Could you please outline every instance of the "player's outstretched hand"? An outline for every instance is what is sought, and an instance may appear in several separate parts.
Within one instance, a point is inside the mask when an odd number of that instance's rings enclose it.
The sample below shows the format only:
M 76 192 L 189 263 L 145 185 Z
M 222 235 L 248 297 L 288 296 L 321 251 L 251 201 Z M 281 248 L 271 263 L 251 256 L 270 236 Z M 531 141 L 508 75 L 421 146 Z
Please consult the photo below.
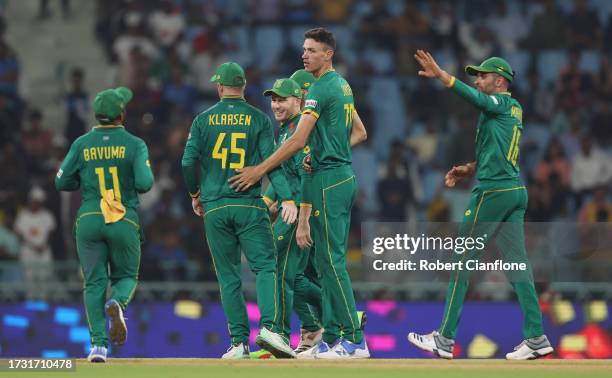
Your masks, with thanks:
M 192 207 L 195 214 L 201 217 L 201 215 L 202 217 L 204 212 L 203 205 L 199 197 L 195 197 L 197 198 L 192 198 Z
M 458 181 L 465 178 L 470 176 L 474 171 L 467 165 L 461 165 L 459 166 L 455 166 L 450 170 L 449 170 L 445 176 L 445 185 L 450 188 L 454 187 Z
M 296 240 L 298 245 L 300 249 L 304 249 L 312 247 L 313 242 L 310 232 L 310 228 L 308 220 L 304 221 L 300 221 L 297 228 L 296 233 Z
M 236 171 L 238 174 L 228 179 L 230 183 L 230 187 L 235 189 L 235 191 L 245 191 L 260 181 L 263 174 L 259 170 L 258 166 L 252 166 L 236 169 Z
M 281 205 L 282 209 L 282 213 L 281 214 L 282 218 L 286 224 L 292 224 L 296 221 L 298 213 L 298 211 L 294 201 L 283 201 Z
M 442 75 L 442 71 L 438 65 L 435 60 L 429 52 L 418 49 L 414 55 L 415 58 L 422 68 L 423 69 L 418 71 L 418 76 L 423 76 L 429 78 L 437 78 Z
M 311 154 L 309 154 L 305 156 L 302 163 L 303 163 L 303 167 L 306 172 L 310 174 L 311 172 L 312 174 L 311 158 Z

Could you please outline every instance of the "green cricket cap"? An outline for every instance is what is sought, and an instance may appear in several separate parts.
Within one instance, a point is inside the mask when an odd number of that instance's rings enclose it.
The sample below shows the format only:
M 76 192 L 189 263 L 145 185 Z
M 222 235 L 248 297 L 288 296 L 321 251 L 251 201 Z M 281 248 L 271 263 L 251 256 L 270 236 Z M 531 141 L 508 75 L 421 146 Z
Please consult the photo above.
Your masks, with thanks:
M 133 95 L 132 91 L 126 87 L 117 87 L 119 88 L 109 89 L 99 92 L 96 96 L 93 103 L 93 110 L 97 119 L 102 121 L 106 121 L 110 122 L 116 119 L 124 110 L 128 102 L 132 99 Z
M 473 76 L 479 72 L 488 73 L 496 73 L 507 79 L 511 83 L 515 74 L 508 62 L 502 58 L 498 57 L 490 57 L 481 63 L 479 66 L 469 65 L 465 68 L 466 73 Z
M 243 69 L 238 63 L 232 62 L 227 62 L 220 65 L 217 69 L 215 73 L 210 80 L 211 82 L 215 82 L 222 85 L 229 86 L 241 86 L 245 84 L 246 80 L 245 73 Z
M 284 98 L 292 96 L 299 98 L 302 96 L 300 85 L 294 80 L 290 78 L 283 78 L 275 81 L 273 88 L 264 91 L 264 96 L 269 96 L 273 94 L 273 93 L 279 96 Z
M 304 69 L 300 69 L 296 71 L 289 77 L 292 79 L 296 81 L 303 90 L 309 90 L 310 86 L 316 81 L 316 79 L 312 73 L 307 71 Z

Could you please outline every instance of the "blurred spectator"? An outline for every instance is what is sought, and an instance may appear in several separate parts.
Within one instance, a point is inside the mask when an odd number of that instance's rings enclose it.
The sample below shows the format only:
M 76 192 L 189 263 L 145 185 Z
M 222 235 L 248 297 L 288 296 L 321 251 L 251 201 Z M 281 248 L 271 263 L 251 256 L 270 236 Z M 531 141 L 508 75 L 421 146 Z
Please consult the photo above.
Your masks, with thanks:
M 528 26 L 524 16 L 516 12 L 509 12 L 506 0 L 497 0 L 495 8 L 495 14 L 487 20 L 486 25 L 496 37 L 498 42 L 504 53 L 510 53 L 517 50 L 518 42 L 524 38 L 528 30 Z
M 438 156 L 440 140 L 437 123 L 437 119 L 430 115 L 428 119 L 425 122 L 424 132 L 411 136 L 406 140 L 406 144 L 414 153 L 418 161 L 420 167 L 435 167 L 435 160 Z
M 156 42 L 163 48 L 168 48 L 174 44 L 186 27 L 186 22 L 181 12 L 180 8 L 175 9 L 174 3 L 170 0 L 162 0 L 158 9 L 151 14 L 149 20 L 149 25 L 153 33 Z
M 583 195 L 590 193 L 595 188 L 603 185 L 607 185 L 612 177 L 612 161 L 609 155 L 605 154 L 601 149 L 593 145 L 591 137 L 587 135 L 582 137 L 580 147 L 580 152 L 574 157 L 571 167 L 571 187 L 577 196 L 577 205 L 580 206 Z
M 337 24 L 341 24 L 346 22 L 349 16 L 350 11 L 354 0 L 337 0 L 333 1 L 325 0 L 315 0 L 318 9 L 316 17 L 319 22 Z
M 19 255 L 19 240 L 17 236 L 13 231 L 13 230 L 7 227 L 7 213 L 0 213 L 0 261 L 13 260 L 17 259 Z
M 0 93 L 15 96 L 17 95 L 17 88 L 20 68 L 16 54 L 8 45 L 4 40 L 0 40 Z
M 560 86 L 559 91 L 563 100 L 561 100 L 566 102 L 566 106 L 573 109 L 577 109 L 589 102 L 593 87 L 593 83 L 591 77 L 587 74 L 581 71 L 579 67 L 580 52 L 576 50 L 571 50 L 568 56 L 568 62 L 566 66 L 561 69 L 559 82 Z
M 396 42 L 393 32 L 393 26 L 390 22 L 392 18 L 391 14 L 388 10 L 386 4 L 386 0 L 374 0 L 368 3 L 370 8 L 369 12 L 363 17 L 359 26 L 359 30 L 360 40 L 363 41 L 364 47 L 369 46 L 377 46 L 389 50 L 395 50 Z
M 571 177 L 571 170 L 569 161 L 567 160 L 562 146 L 558 139 L 552 139 L 549 143 L 543 158 L 537 165 L 535 169 L 535 178 L 538 183 L 542 185 L 542 188 L 550 191 L 549 195 L 552 203 L 556 204 L 555 209 L 555 214 L 561 214 L 565 209 L 565 204 L 569 194 Z
M 551 194 L 551 189 L 548 184 L 548 181 L 541 182 L 536 181 L 528 185 L 528 207 L 526 211 L 525 218 L 525 222 L 547 222 L 551 221 L 555 212 L 554 205 Z
M 27 168 L 30 173 L 39 174 L 44 172 L 44 166 L 50 151 L 49 148 L 52 143 L 53 134 L 50 130 L 43 127 L 42 122 L 43 117 L 41 112 L 38 110 L 32 110 L 28 117 L 29 123 L 28 127 L 22 132 L 22 143 L 26 157 Z
M 469 61 L 478 64 L 488 57 L 492 56 L 495 49 L 496 40 L 491 30 L 486 25 L 475 25 L 464 23 L 459 26 L 459 39 L 462 45 L 465 49 L 466 56 Z
M 39 7 L 38 20 L 45 20 L 52 17 L 52 13 L 49 9 L 49 0 L 39 0 Z M 71 14 L 70 4 L 70 0 L 60 0 L 62 15 L 65 20 L 69 19 Z
M 44 202 L 46 198 L 46 193 L 38 186 L 32 188 L 29 194 L 29 198 L 28 207 L 23 209 L 19 212 L 15 221 L 15 230 L 21 241 L 21 248 L 19 254 L 19 260 L 24 266 L 26 277 L 28 298 L 45 298 L 46 294 L 45 283 L 52 278 L 52 266 L 49 264 L 52 260 L 52 252 L 49 246 L 49 241 L 52 233 L 56 227 L 56 222 L 51 212 L 44 207 Z
M 113 51 L 117 56 L 120 62 L 127 62 L 134 48 L 137 47 L 141 53 L 149 58 L 153 59 L 157 57 L 159 53 L 158 47 L 147 36 L 142 14 L 135 12 L 130 12 L 125 15 L 125 21 L 127 25 L 127 31 L 116 39 L 113 45 Z
M 595 140 L 604 146 L 608 146 L 612 145 L 612 107 L 609 101 L 607 101 L 603 98 L 598 98 L 593 106 L 594 114 L 591 120 L 591 133 Z
M 533 20 L 528 36 L 524 41 L 525 46 L 533 50 L 559 49 L 565 47 L 567 43 L 567 36 L 568 32 L 566 24 L 566 19 L 554 0 L 543 0 L 544 6 L 543 11 L 536 15 Z
M 185 251 L 181 244 L 177 233 L 172 231 L 168 231 L 163 234 L 160 240 L 151 244 L 145 254 L 146 258 L 157 263 L 163 275 L 162 279 L 168 281 L 177 280 L 185 280 L 189 262 Z
M 580 49 L 587 48 L 599 49 L 601 46 L 603 36 L 598 16 L 596 11 L 588 9 L 586 0 L 575 0 L 573 12 L 568 17 L 567 22 L 569 29 L 569 38 L 572 47 Z
M 377 189 L 381 205 L 380 210 L 380 220 L 386 222 L 402 222 L 406 220 L 406 216 L 407 206 L 412 198 L 412 194 L 409 168 L 407 163 L 403 158 L 403 146 L 401 142 L 397 140 L 392 142 L 388 161 L 379 167 L 378 174 L 379 180 Z
M 454 17 L 450 3 L 445 1 L 435 1 L 430 3 L 431 9 L 431 13 L 430 17 L 431 21 L 431 36 L 434 42 L 433 46 L 437 49 L 447 49 L 455 51 L 459 49 L 459 42 L 457 36 L 457 23 Z
M 79 68 L 74 68 L 71 73 L 70 78 L 70 87 L 69 91 L 65 96 L 66 113 L 67 123 L 65 131 L 67 142 L 70 144 L 86 131 L 87 127 L 87 122 L 90 110 L 89 105 L 89 100 L 87 92 L 83 89 L 84 74 L 83 70 Z
M 595 190 L 591 200 L 583 205 L 578 214 L 578 221 L 582 223 L 612 222 L 612 204 L 608 200 L 606 191 L 604 187 Z

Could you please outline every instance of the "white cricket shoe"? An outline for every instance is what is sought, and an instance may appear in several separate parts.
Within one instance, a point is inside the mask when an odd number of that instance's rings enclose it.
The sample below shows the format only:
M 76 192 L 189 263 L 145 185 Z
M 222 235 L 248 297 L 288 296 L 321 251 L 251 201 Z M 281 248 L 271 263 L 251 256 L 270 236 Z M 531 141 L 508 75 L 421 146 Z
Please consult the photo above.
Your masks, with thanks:
M 87 358 L 88 361 L 94 363 L 102 363 L 106 362 L 107 356 L 107 348 L 102 346 L 92 346 L 89 354 Z
M 300 330 L 300 341 L 296 349 L 294 350 L 296 354 L 300 355 L 299 354 L 306 351 L 310 349 L 321 342 L 324 329 L 322 328 L 315 331 L 310 331 L 303 329 Z
M 354 343 L 345 339 L 341 339 L 332 347 L 326 351 L 318 351 L 315 355 L 315 359 L 363 359 L 370 358 L 370 354 L 364 336 L 364 338 L 360 344 Z
M 273 354 L 277 358 L 296 358 L 296 354 L 287 343 L 286 343 L 281 335 L 273 332 L 264 327 L 261 329 L 259 334 L 256 339 L 256 344 Z
M 437 331 L 433 331 L 431 334 L 422 335 L 412 332 L 408 334 L 408 341 L 417 347 L 425 351 L 431 352 L 442 358 L 449 359 L 453 359 L 453 354 L 454 340 L 443 338 Z
M 306 350 L 299 353 L 297 353 L 296 358 L 301 359 L 315 359 L 315 355 L 319 350 L 323 352 L 327 351 L 328 350 L 332 348 L 328 345 L 328 344 L 321 340 L 321 341 L 310 348 Z
M 249 345 L 245 343 L 239 343 L 237 344 L 232 344 L 228 349 L 226 353 L 222 355 L 222 359 L 250 359 Z
M 105 303 L 105 311 L 110 320 L 109 321 L 110 324 L 109 329 L 109 337 L 112 343 L 116 345 L 123 345 L 126 341 L 128 332 L 126 323 L 123 315 L 123 311 L 118 301 L 111 299 Z
M 511 360 L 531 360 L 540 358 L 545 356 L 551 354 L 554 350 L 545 334 L 541 336 L 527 339 L 522 341 L 519 345 L 514 348 L 514 351 L 506 354 L 506 359 Z

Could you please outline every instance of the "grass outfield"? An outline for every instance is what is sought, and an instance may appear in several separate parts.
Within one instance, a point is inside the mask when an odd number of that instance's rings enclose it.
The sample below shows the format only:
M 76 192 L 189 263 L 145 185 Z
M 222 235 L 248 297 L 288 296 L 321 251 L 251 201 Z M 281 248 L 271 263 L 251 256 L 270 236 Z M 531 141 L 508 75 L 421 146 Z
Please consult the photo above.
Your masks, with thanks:
M 158 377 L 191 377 L 204 378 L 211 377 L 230 378 L 234 377 L 247 378 L 267 378 L 280 377 L 285 378 L 340 377 L 409 378 L 442 378 L 457 377 L 476 378 L 483 377 L 505 378 L 552 377 L 559 378 L 585 376 L 592 378 L 612 376 L 612 360 L 549 360 L 527 361 L 483 360 L 452 360 L 398 359 L 388 360 L 380 359 L 345 361 L 277 360 L 258 360 L 224 361 L 217 359 L 110 359 L 106 364 L 91 364 L 83 360 L 78 360 L 76 372 L 37 373 L 31 372 L 26 374 L 27 378 L 42 377 L 78 377 L 97 378 L 108 377 L 112 378 L 135 377 L 141 378 Z M 8 373 L 2 370 L 0 377 Z M 17 376 L 12 372 L 7 375 Z

